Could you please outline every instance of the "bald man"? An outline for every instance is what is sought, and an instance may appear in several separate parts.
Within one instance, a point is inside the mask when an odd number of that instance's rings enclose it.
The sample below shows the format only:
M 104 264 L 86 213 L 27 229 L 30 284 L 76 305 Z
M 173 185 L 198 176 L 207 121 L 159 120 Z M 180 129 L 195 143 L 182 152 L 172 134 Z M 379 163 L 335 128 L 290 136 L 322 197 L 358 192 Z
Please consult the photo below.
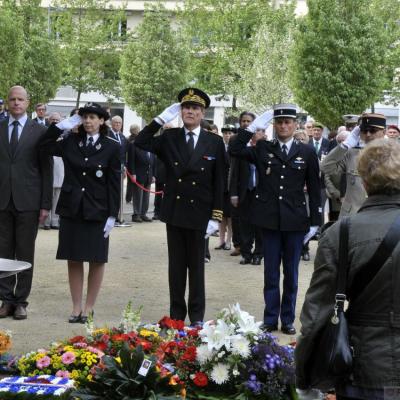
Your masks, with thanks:
M 0 309 L 0 318 L 11 316 L 17 320 L 27 319 L 26 309 L 32 283 L 35 242 L 39 222 L 43 224 L 51 208 L 52 194 L 52 161 L 50 157 L 43 157 L 39 154 L 37 144 L 42 134 L 46 131 L 46 127 L 28 118 L 26 111 L 29 104 L 28 94 L 22 86 L 15 86 L 10 89 L 8 96 L 9 115 L 7 119 L 0 121 L 0 258 L 13 259 L 30 262 L 33 267 L 7 278 L 0 279 L 0 298 L 2 302 Z

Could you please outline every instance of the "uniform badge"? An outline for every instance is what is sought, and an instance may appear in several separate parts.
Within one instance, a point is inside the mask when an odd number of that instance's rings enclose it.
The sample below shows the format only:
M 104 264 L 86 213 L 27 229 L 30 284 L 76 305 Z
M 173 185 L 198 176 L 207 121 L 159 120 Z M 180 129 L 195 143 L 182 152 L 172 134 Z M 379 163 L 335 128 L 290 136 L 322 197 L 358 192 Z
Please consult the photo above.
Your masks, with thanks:
M 83 147 L 83 143 L 81 140 L 78 145 L 80 146 L 78 147 Z
M 272 153 L 268 153 L 269 158 L 273 158 L 274 156 L 274 154 Z
M 301 158 L 303 157 L 298 157 L 293 161 L 298 164 L 303 164 L 305 163 L 303 159 Z
M 96 177 L 101 178 L 103 176 L 103 172 L 101 170 L 97 170 L 96 173 Z
M 95 146 L 96 150 L 100 150 L 101 146 L 100 142 L 99 144 L 98 144 Z
M 269 166 L 266 170 L 266 175 L 269 175 L 271 173 L 271 169 Z

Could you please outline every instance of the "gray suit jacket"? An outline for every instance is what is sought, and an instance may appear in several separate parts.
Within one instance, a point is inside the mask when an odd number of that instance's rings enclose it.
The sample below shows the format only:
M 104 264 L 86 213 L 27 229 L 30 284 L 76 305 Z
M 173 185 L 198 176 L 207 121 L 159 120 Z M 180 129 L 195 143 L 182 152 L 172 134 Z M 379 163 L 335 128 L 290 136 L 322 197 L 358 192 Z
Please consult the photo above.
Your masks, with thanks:
M 7 206 L 12 198 L 14 205 L 18 211 L 35 211 L 41 209 L 51 209 L 53 172 L 52 171 L 52 158 L 48 156 L 42 156 L 39 152 L 37 144 L 40 138 L 47 129 L 28 118 L 20 137 L 15 155 L 12 158 L 8 133 L 8 118 L 0 121 L 0 210 L 4 210 Z

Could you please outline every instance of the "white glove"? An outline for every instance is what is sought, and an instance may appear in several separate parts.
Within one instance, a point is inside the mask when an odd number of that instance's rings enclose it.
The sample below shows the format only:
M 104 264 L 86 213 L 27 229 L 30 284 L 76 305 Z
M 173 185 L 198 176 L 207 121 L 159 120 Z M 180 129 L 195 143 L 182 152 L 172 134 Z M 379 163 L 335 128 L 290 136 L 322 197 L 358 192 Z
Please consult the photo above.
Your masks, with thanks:
M 303 242 L 304 244 L 308 243 L 309 240 L 313 237 L 314 237 L 317 232 L 319 228 L 318 226 L 311 226 L 308 233 L 304 236 Z
M 108 217 L 108 218 L 105 225 L 103 230 L 104 232 L 104 238 L 107 238 L 109 235 L 112 229 L 115 225 L 116 218 L 114 217 Z
M 177 117 L 181 110 L 181 104 L 179 103 L 174 103 L 174 104 L 168 107 L 160 114 L 159 114 L 157 118 L 162 121 L 163 124 L 167 123 L 172 121 Z
M 270 123 L 270 122 L 273 118 L 273 110 L 268 110 L 261 115 L 257 117 L 256 118 L 246 129 L 251 132 L 255 133 L 257 129 L 267 129 Z
M 206 231 L 205 239 L 209 238 L 211 235 L 219 229 L 219 225 L 217 221 L 213 220 L 209 220 Z
M 82 119 L 80 115 L 76 114 L 75 114 L 71 117 L 67 118 L 56 124 L 56 127 L 60 129 L 61 130 L 71 130 L 75 127 L 81 124 L 82 124 Z
M 350 133 L 343 142 L 342 145 L 342 147 L 348 148 L 352 148 L 356 147 L 359 143 L 360 137 L 360 127 L 358 126 L 356 126 Z

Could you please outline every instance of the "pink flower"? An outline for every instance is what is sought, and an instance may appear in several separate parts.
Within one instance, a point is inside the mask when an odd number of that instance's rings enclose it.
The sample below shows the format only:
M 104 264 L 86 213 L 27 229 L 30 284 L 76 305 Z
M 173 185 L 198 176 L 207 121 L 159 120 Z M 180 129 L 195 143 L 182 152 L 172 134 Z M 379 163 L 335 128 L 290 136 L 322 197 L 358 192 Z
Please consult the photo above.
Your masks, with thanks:
M 86 348 L 88 347 L 87 343 L 81 342 L 77 342 L 79 343 L 75 343 L 74 346 L 76 348 Z
M 89 347 L 88 345 L 87 350 L 95 354 L 100 358 L 104 355 L 104 354 L 105 353 L 100 350 L 94 347 L 90 346 Z
M 50 365 L 51 361 L 50 357 L 46 356 L 43 357 L 36 361 L 36 365 L 38 369 L 42 369 L 48 367 Z
M 76 357 L 74 353 L 70 351 L 65 353 L 64 353 L 61 358 L 62 362 L 67 365 L 71 364 L 75 361 Z
M 60 370 L 56 372 L 56 375 L 57 377 L 68 378 L 70 377 L 70 375 L 69 371 L 66 371 Z

